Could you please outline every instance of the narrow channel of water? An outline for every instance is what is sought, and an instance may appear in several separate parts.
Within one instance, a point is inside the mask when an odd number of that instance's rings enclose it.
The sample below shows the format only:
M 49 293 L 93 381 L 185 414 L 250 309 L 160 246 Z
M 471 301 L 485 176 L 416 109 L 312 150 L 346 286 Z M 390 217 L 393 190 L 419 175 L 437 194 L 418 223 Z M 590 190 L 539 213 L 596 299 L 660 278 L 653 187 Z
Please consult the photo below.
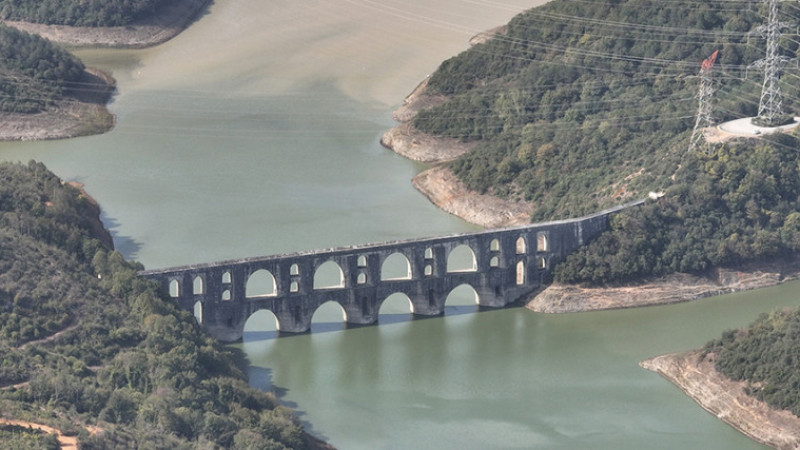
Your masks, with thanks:
M 409 179 L 423 168 L 379 147 L 378 136 L 393 123 L 389 113 L 442 60 L 464 49 L 470 35 L 505 22 L 516 12 L 533 5 L 526 1 L 442 0 L 437 1 L 361 0 L 216 0 L 206 15 L 176 39 L 148 51 L 80 50 L 87 63 L 110 70 L 120 83 L 112 108 L 120 123 L 107 135 L 52 142 L 0 143 L 0 159 L 25 161 L 38 158 L 65 179 L 81 181 L 100 202 L 119 249 L 150 268 L 472 230 L 476 228 L 433 207 L 410 186 Z M 762 448 L 710 415 L 659 376 L 639 368 L 636 362 L 649 356 L 698 347 L 726 329 L 745 325 L 762 312 L 798 304 L 798 283 L 680 305 L 633 310 L 553 316 L 539 315 L 520 308 L 472 313 L 467 293 L 459 292 L 450 302 L 445 317 L 411 321 L 401 298 L 392 298 L 384 307 L 380 326 L 344 330 L 336 308 L 319 311 L 311 334 L 273 340 L 269 321 L 258 315 L 249 321 L 243 348 L 251 360 L 251 383 L 274 392 L 298 410 L 313 432 L 341 449 L 472 448 L 756 449 Z

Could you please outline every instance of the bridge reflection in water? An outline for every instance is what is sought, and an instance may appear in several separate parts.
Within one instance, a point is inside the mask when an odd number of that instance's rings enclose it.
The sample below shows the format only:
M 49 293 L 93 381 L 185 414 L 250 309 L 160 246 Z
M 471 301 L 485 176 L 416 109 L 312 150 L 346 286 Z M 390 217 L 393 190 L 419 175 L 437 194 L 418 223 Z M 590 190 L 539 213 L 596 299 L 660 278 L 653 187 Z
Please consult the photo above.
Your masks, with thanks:
M 226 342 L 242 339 L 245 322 L 256 312 L 266 310 L 274 314 L 279 333 L 301 333 L 309 331 L 313 314 L 324 303 L 331 301 L 340 304 L 347 324 L 367 325 L 376 323 L 381 305 L 389 296 L 400 292 L 408 297 L 412 314 L 427 316 L 443 314 L 447 297 L 455 289 L 466 284 L 476 292 L 476 304 L 483 307 L 504 307 L 539 288 L 547 279 L 553 265 L 606 229 L 609 215 L 644 202 L 640 200 L 584 217 L 503 229 L 286 254 L 144 271 L 139 275 L 159 282 L 180 307 L 194 313 L 199 323 L 213 336 Z

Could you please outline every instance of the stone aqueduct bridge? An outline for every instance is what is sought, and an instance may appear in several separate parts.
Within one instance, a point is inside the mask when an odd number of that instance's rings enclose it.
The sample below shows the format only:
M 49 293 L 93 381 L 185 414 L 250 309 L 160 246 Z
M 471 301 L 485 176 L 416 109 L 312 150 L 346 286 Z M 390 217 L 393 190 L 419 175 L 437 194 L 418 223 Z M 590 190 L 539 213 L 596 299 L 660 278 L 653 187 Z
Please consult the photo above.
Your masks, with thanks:
M 144 271 L 140 275 L 159 282 L 180 307 L 194 313 L 196 318 L 212 336 L 225 341 L 242 339 L 244 324 L 251 315 L 261 310 L 267 310 L 274 314 L 279 332 L 302 333 L 310 330 L 312 315 L 324 302 L 333 301 L 342 306 L 347 324 L 367 325 L 377 323 L 380 306 L 392 294 L 401 293 L 407 296 L 412 314 L 431 316 L 442 314 L 449 294 L 456 288 L 466 284 L 474 288 L 477 305 L 484 307 L 503 307 L 534 291 L 542 284 L 553 265 L 606 229 L 610 215 L 628 207 L 642 204 L 640 200 L 580 218 L 470 233 L 261 257 Z

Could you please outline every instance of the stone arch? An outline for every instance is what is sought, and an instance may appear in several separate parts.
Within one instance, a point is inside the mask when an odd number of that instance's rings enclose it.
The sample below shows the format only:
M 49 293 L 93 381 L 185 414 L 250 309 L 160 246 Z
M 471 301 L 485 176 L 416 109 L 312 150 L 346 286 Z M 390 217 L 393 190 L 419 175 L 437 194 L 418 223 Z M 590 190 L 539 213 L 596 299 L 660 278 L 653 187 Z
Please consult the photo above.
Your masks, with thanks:
M 362 268 L 366 267 L 367 265 L 367 259 L 365 255 L 359 255 L 357 259 L 357 267 Z
M 499 261 L 500 261 L 498 256 L 492 256 L 490 260 L 490 267 L 499 267 Z
M 412 301 L 407 294 L 400 292 L 395 292 L 384 299 L 380 304 L 378 308 L 379 314 L 400 314 L 405 313 L 414 314 L 414 306 Z
M 380 274 L 381 280 L 408 280 L 412 278 L 411 264 L 408 258 L 403 254 L 399 252 L 395 252 L 388 256 L 382 263 Z
M 205 285 L 204 278 L 200 275 L 198 275 L 194 277 L 193 282 L 193 295 L 201 295 L 205 294 Z
M 528 253 L 527 252 L 527 244 L 525 239 L 523 236 L 519 236 L 515 243 L 515 250 L 516 254 L 520 255 Z
M 178 279 L 171 279 L 169 283 L 168 289 L 170 297 L 175 298 L 180 297 L 181 294 L 180 283 Z
M 543 232 L 539 232 L 537 235 L 537 252 L 549 252 L 549 241 L 547 233 Z
M 290 275 L 293 276 L 298 276 L 299 274 L 299 265 L 295 263 L 290 266 Z
M 224 284 L 231 284 L 232 282 L 232 276 L 230 271 L 225 271 L 221 276 L 221 283 Z
M 260 269 L 250 274 L 248 278 L 245 289 L 245 298 L 252 298 L 272 296 L 277 295 L 276 283 L 273 274 L 269 271 L 265 269 Z
M 360 273 L 358 273 L 356 282 L 360 285 L 368 283 L 367 282 L 367 277 L 366 273 L 362 272 Z
M 414 306 L 412 300 L 405 293 L 397 292 L 386 297 L 380 304 L 378 308 L 378 323 L 395 323 L 409 320 L 414 311 Z
M 432 276 L 433 274 L 433 266 L 430 264 L 426 264 L 424 268 L 424 275 L 427 276 Z
M 546 269 L 547 267 L 547 261 L 545 257 L 543 256 L 541 256 L 537 258 L 537 268 L 540 269 Z
M 447 272 L 469 272 L 477 270 L 476 256 L 472 248 L 465 244 L 461 244 L 451 250 L 447 259 Z
M 200 301 L 196 301 L 194 304 L 193 308 L 193 312 L 194 316 L 198 323 L 202 325 L 203 321 L 203 303 Z
M 427 259 L 433 259 L 433 249 L 430 247 L 426 247 L 424 251 L 424 258 Z
M 246 320 L 243 326 L 243 340 L 248 341 L 261 340 L 276 337 L 280 329 L 280 323 L 278 318 L 272 311 L 265 309 L 260 309 L 249 316 Z
M 340 288 L 344 287 L 344 273 L 340 265 L 334 261 L 328 260 L 317 268 L 314 274 L 313 289 L 327 289 Z
M 445 314 L 461 314 L 476 311 L 480 302 L 479 296 L 476 290 L 470 285 L 465 283 L 455 287 L 449 292 L 445 300 Z
M 347 319 L 347 314 L 342 305 L 337 302 L 332 300 L 328 300 L 317 307 L 312 314 L 310 323 L 312 332 L 329 331 L 337 331 L 345 328 Z
M 227 289 L 223 291 L 221 295 L 221 300 L 225 301 L 229 301 L 232 300 L 232 295 L 230 290 L 228 289 Z
M 525 261 L 518 261 L 516 265 L 516 274 L 515 281 L 516 285 L 521 285 L 525 284 L 526 280 Z
M 500 243 L 499 239 L 495 238 L 496 239 L 492 239 L 490 243 L 490 251 L 495 252 L 501 251 L 500 250 Z

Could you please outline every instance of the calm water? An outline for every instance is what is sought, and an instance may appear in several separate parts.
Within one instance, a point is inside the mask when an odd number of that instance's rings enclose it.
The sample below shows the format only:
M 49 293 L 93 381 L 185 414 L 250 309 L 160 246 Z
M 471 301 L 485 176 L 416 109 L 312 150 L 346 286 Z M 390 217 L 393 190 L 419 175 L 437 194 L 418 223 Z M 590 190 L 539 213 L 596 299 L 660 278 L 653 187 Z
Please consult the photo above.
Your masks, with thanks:
M 393 123 L 389 114 L 409 91 L 444 59 L 464 49 L 470 35 L 502 23 L 533 3 L 519 0 L 440 0 L 435 2 L 387 0 L 216 0 L 208 13 L 178 38 L 157 48 L 136 51 L 80 50 L 87 63 L 113 71 L 120 89 L 111 107 L 120 123 L 107 135 L 63 141 L 0 144 L 0 159 L 19 160 L 40 159 L 65 179 L 81 181 L 100 202 L 119 249 L 149 268 L 474 230 L 473 226 L 437 210 L 410 186 L 409 179 L 424 168 L 380 148 L 377 138 Z M 666 307 L 545 317 L 520 308 L 474 313 L 465 291 L 453 294 L 445 317 L 411 321 L 402 298 L 392 298 L 383 306 L 380 326 L 345 330 L 339 322 L 340 312 L 326 305 L 316 314 L 312 334 L 274 340 L 270 321 L 258 314 L 248 322 L 244 349 L 251 360 L 251 384 L 274 392 L 298 410 L 312 432 L 342 449 L 471 448 L 626 449 L 655 448 L 752 449 L 760 447 L 705 412 L 659 376 L 639 368 L 637 362 L 645 357 L 697 347 L 729 328 L 745 325 L 760 312 L 799 304 L 798 283 L 777 288 Z

